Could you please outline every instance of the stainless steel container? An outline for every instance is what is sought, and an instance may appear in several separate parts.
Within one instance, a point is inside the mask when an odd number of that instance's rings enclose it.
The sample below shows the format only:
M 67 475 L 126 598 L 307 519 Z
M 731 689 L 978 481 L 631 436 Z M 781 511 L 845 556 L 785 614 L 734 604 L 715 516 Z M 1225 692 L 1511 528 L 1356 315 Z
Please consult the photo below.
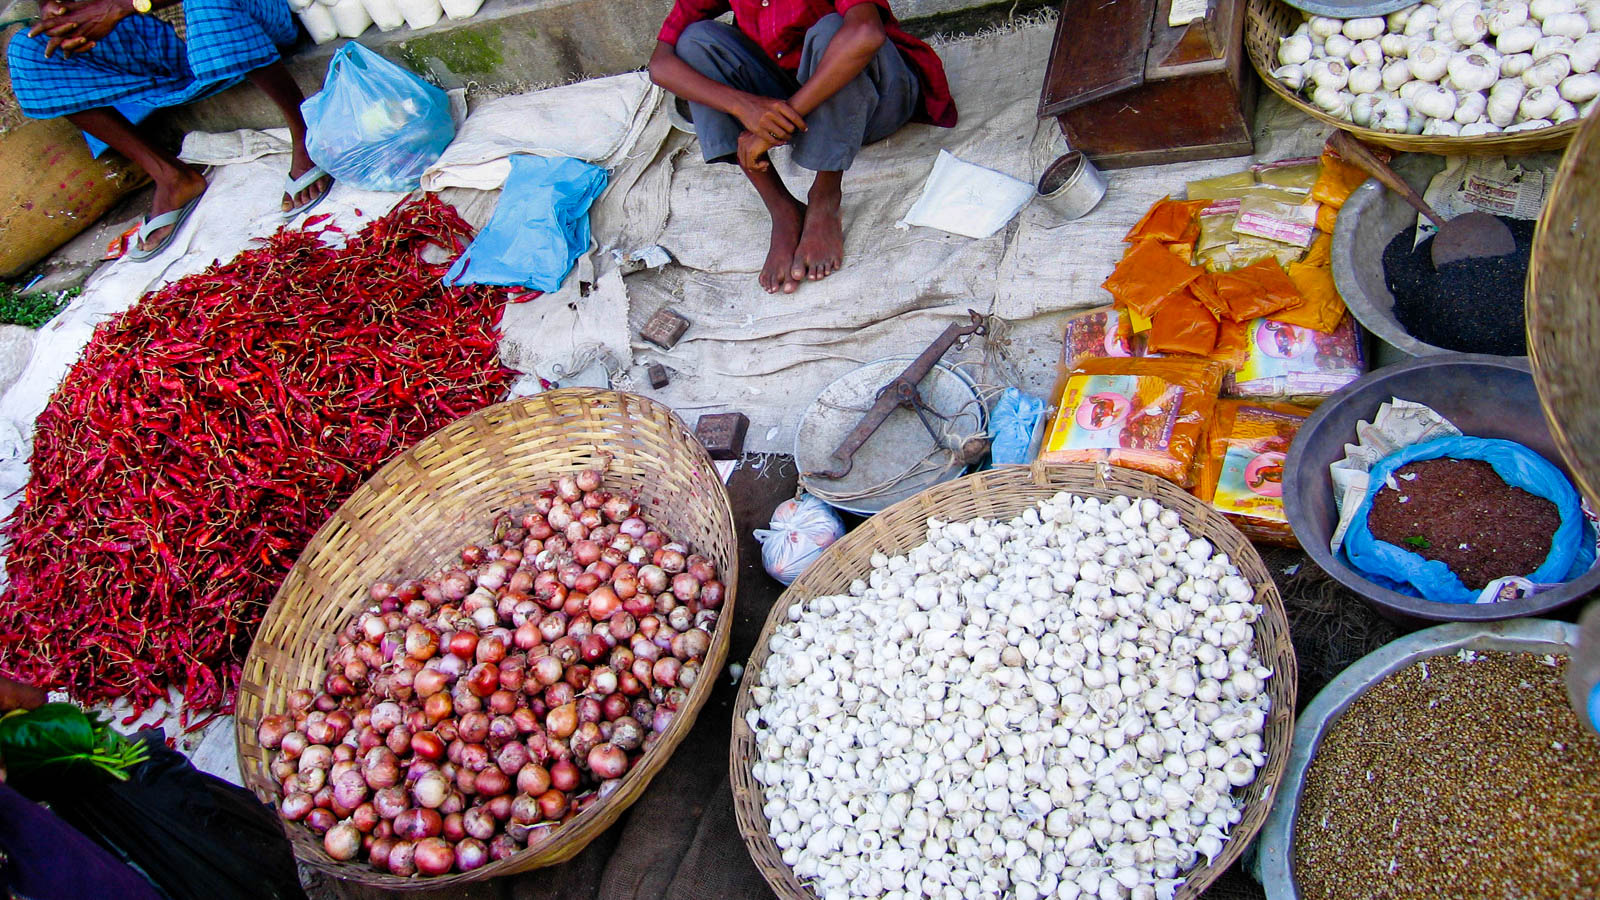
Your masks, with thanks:
M 1036 201 L 1047 207 L 1063 220 L 1077 219 L 1091 211 L 1105 195 L 1107 188 L 1106 178 L 1082 152 L 1072 151 L 1058 158 L 1045 169 L 1036 187 Z
M 1305 779 L 1322 738 L 1341 714 L 1365 692 L 1390 675 L 1422 659 L 1463 650 L 1569 655 L 1578 638 L 1576 625 L 1539 619 L 1519 619 L 1485 624 L 1455 623 L 1433 627 L 1398 639 L 1361 658 L 1328 684 L 1298 717 L 1287 768 L 1279 788 L 1279 794 L 1257 840 L 1256 874 L 1270 900 L 1298 900 L 1300 895 L 1293 876 L 1293 840 L 1300 799 Z

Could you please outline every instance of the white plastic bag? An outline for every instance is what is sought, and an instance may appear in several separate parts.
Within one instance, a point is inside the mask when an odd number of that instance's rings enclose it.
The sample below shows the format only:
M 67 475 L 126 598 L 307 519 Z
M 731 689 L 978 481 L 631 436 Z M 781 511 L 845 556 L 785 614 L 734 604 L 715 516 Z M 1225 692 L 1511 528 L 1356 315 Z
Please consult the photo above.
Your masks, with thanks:
M 476 14 L 483 0 L 441 0 L 441 4 L 445 14 L 450 20 L 461 20 L 469 18 Z
M 300 12 L 299 16 L 309 35 L 316 44 L 323 44 L 333 40 L 339 36 L 338 29 L 331 8 L 319 3 L 312 3 Z
M 825 549 L 844 534 L 843 522 L 829 505 L 808 494 L 802 494 L 797 498 L 781 502 L 773 512 L 769 530 L 758 530 L 753 534 L 761 542 L 764 567 L 770 575 L 785 585 L 791 584 Z
M 399 0 L 399 7 L 409 28 L 416 30 L 432 26 L 438 22 L 443 15 L 443 8 L 438 0 Z
M 976 239 L 987 238 L 1005 226 L 1035 194 L 1034 184 L 964 161 L 941 149 L 919 199 L 896 227 L 925 226 Z
M 362 0 L 339 0 L 331 9 L 334 21 L 341 37 L 352 38 L 358 37 L 372 25 L 372 20 Z
M 381 31 L 386 32 L 392 31 L 404 25 L 405 19 L 396 0 L 361 0 L 373 22 Z

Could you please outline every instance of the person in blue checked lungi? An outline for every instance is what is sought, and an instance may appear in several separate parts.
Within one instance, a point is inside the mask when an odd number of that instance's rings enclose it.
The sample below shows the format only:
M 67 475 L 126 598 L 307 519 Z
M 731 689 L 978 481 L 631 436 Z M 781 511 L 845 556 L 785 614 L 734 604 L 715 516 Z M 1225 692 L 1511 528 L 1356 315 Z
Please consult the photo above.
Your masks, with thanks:
M 28 33 L 17 33 L 7 49 L 12 85 L 23 113 L 33 118 L 67 117 L 74 125 L 125 155 L 149 173 L 157 186 L 152 207 L 129 253 L 133 259 L 147 259 L 165 248 L 206 188 L 205 177 L 145 136 L 118 107 L 158 108 L 184 104 L 246 78 L 263 91 L 282 111 L 292 137 L 294 150 L 281 206 L 288 216 L 301 214 L 320 202 L 332 185 L 331 178 L 311 160 L 305 146 L 306 126 L 299 108 L 304 96 L 281 60 L 279 49 L 296 41 L 297 27 L 285 0 L 45 0 L 40 19 Z M 181 40 L 172 26 L 148 13 L 181 2 L 188 36 Z

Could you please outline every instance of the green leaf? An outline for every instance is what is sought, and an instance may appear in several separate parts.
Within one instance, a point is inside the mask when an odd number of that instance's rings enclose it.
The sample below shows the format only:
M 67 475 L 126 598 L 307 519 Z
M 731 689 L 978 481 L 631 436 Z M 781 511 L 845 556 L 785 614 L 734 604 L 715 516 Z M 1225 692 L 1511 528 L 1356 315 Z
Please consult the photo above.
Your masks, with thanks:
M 1420 536 L 1411 536 L 1403 539 L 1402 542 L 1414 548 L 1421 549 L 1428 549 L 1432 546 L 1428 540 Z
M 12 772 L 21 775 L 59 766 L 73 767 L 92 766 L 119 780 L 126 778 L 126 769 L 148 757 L 148 749 L 141 744 L 132 743 L 112 729 L 105 721 L 91 717 L 71 703 L 49 703 L 28 712 L 10 714 L 0 720 L 0 755 Z

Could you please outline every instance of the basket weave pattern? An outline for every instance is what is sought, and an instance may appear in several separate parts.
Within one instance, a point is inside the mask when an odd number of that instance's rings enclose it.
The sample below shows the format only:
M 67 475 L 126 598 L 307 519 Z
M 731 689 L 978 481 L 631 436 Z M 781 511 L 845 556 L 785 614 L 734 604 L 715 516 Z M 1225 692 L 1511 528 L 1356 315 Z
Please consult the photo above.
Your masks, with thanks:
M 1404 152 L 1484 156 L 1510 155 L 1562 149 L 1577 131 L 1578 123 L 1570 122 L 1535 131 L 1471 136 L 1398 134 L 1361 127 L 1323 112 L 1274 78 L 1270 73 L 1276 68 L 1277 50 L 1280 40 L 1294 31 L 1305 19 L 1306 14 L 1279 0 L 1248 0 L 1245 27 L 1245 44 L 1252 64 L 1268 88 L 1296 108 L 1324 123 L 1348 132 L 1364 141 Z
M 1525 295 L 1525 314 L 1530 363 L 1550 430 L 1560 451 L 1590 503 L 1600 506 L 1600 409 L 1595 402 L 1600 376 L 1595 361 L 1600 358 L 1600 305 L 1595 301 L 1600 279 L 1600 212 L 1595 203 L 1600 194 L 1600 118 L 1592 114 L 1585 121 L 1563 160 L 1536 228 Z
M 375 581 L 412 577 L 447 564 L 465 543 L 485 540 L 492 517 L 523 494 L 544 488 L 553 478 L 601 465 L 609 454 L 604 489 L 637 493 L 643 517 L 714 562 L 726 588 L 721 615 L 697 683 L 657 745 L 630 770 L 616 794 L 594 804 L 540 845 L 467 873 L 427 878 L 403 878 L 375 871 L 363 862 L 337 862 L 325 854 L 321 841 L 301 826 L 286 827 L 300 861 L 334 876 L 389 890 L 431 889 L 549 866 L 569 859 L 616 819 L 643 791 L 690 729 L 716 682 L 728 650 L 737 584 L 737 538 L 727 493 L 706 450 L 669 409 L 643 396 L 610 391 L 565 389 L 494 405 L 444 427 L 386 465 L 348 499 L 305 548 L 267 611 L 244 668 L 237 709 L 237 740 L 240 769 L 247 787 L 270 803 L 277 792 L 255 733 L 262 716 L 284 712 L 291 689 L 318 688 L 339 628 L 369 604 L 368 588 Z
M 1193 900 L 1238 857 L 1262 825 L 1286 765 L 1293 729 L 1297 673 L 1285 611 L 1277 589 L 1255 549 L 1220 513 L 1160 478 L 1130 470 L 1091 465 L 1036 466 L 1031 469 L 1017 466 L 999 468 L 938 485 L 878 513 L 828 549 L 798 578 L 774 605 L 744 673 L 734 713 L 730 768 L 738 824 L 754 861 L 778 896 L 787 900 L 815 900 L 816 895 L 800 882 L 771 838 L 764 813 L 763 787 L 752 776 L 752 764 L 759 756 L 745 714 L 752 706 L 751 689 L 758 684 L 769 650 L 769 640 L 792 606 L 818 596 L 848 593 L 850 583 L 869 570 L 871 554 L 880 551 L 891 556 L 904 554 L 926 540 L 926 519 L 964 521 L 979 517 L 1006 520 L 1061 491 L 1107 499 L 1122 493 L 1135 498 L 1151 497 L 1179 514 L 1184 527 L 1226 553 L 1253 587 L 1264 612 L 1255 623 L 1255 649 L 1261 661 L 1275 672 L 1265 685 L 1272 702 L 1263 738 L 1266 762 L 1243 794 L 1243 815 L 1215 862 L 1195 866 L 1176 895 L 1179 900 Z

